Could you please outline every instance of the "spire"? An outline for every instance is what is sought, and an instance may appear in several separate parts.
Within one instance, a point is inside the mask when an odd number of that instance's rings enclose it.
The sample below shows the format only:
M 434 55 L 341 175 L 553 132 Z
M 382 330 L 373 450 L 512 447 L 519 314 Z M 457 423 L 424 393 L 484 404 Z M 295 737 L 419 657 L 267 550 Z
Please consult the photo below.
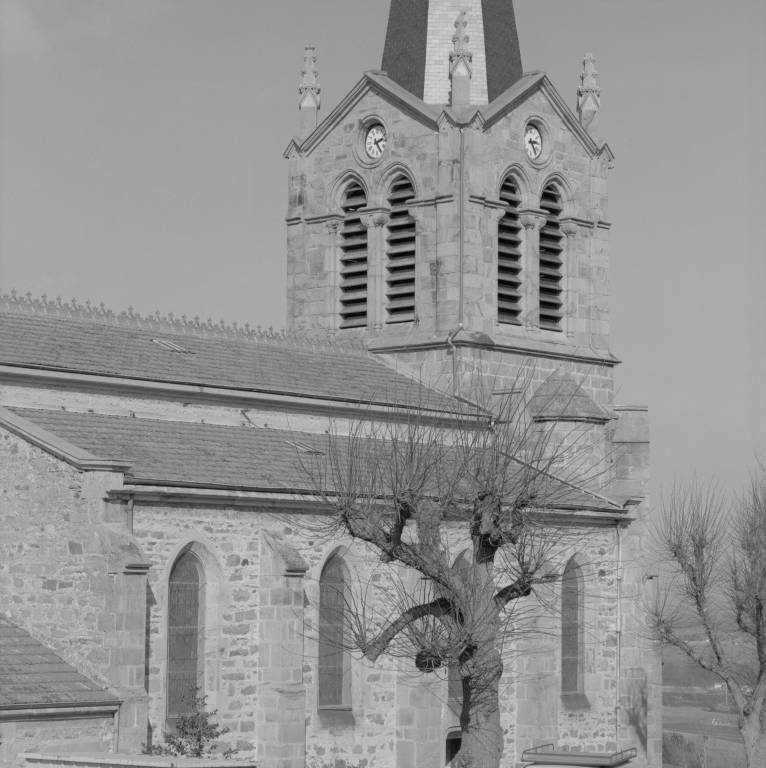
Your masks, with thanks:
M 578 89 L 578 112 L 580 123 L 591 135 L 595 139 L 598 133 L 597 120 L 597 114 L 600 107 L 600 89 L 596 83 L 597 72 L 595 68 L 595 59 L 591 53 L 587 53 L 583 61 L 584 68 L 581 74 L 581 85 Z
M 522 75 L 521 59 L 512 0 L 391 0 L 389 18 L 382 65 L 389 77 L 419 98 L 430 104 L 445 104 L 449 101 L 452 70 L 450 53 L 458 51 L 453 48 L 454 21 L 460 12 L 470 29 L 472 55 L 471 66 L 470 104 L 485 104 L 494 100 L 515 83 Z
M 470 105 L 470 90 L 472 70 L 471 63 L 473 57 L 467 46 L 470 39 L 466 32 L 467 23 L 465 11 L 461 11 L 454 23 L 456 31 L 452 38 L 454 50 L 449 53 L 450 65 L 450 75 L 452 83 L 451 98 L 452 107 L 462 107 Z
M 320 95 L 321 87 L 317 84 L 316 79 L 318 72 L 315 66 L 316 58 L 313 46 L 305 46 L 304 65 L 301 71 L 303 79 L 299 89 L 300 131 L 301 138 L 306 138 L 317 127 L 318 117 L 318 111 L 320 107 Z

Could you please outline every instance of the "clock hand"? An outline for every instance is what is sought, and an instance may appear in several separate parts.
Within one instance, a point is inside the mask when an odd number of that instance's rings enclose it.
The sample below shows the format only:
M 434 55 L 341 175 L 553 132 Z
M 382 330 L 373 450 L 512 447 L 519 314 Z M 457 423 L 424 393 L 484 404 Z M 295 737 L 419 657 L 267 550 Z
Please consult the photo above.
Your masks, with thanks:
M 374 143 L 379 150 L 380 148 L 380 141 L 381 143 L 382 139 L 376 139 L 375 138 Z

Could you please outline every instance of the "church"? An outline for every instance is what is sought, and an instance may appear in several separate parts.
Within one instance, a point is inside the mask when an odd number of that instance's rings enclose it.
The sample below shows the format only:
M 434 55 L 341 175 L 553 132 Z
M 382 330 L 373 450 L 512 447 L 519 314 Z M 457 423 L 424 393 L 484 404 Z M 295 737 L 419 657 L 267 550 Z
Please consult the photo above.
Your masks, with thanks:
M 477 379 L 491 401 L 527 380 L 535 422 L 588 433 L 604 470 L 596 487 L 572 485 L 572 505 L 588 535 L 580 551 L 567 552 L 568 568 L 585 586 L 574 594 L 554 585 L 559 625 L 530 654 L 518 653 L 505 670 L 500 696 L 504 768 L 540 762 L 533 750 L 547 744 L 572 754 L 573 766 L 629 763 L 575 761 L 578 754 L 627 755 L 635 768 L 661 765 L 661 661 L 642 617 L 654 579 L 646 561 L 649 466 L 648 409 L 614 402 L 615 357 L 609 346 L 609 236 L 608 175 L 615 159 L 598 128 L 601 97 L 593 55 L 584 58 L 573 110 L 542 71 L 523 71 L 512 0 L 391 0 L 381 69 L 366 72 L 334 110 L 322 118 L 315 50 L 307 46 L 298 88 L 298 132 L 287 144 L 286 278 L 287 316 L 284 332 L 108 309 L 6 292 L 0 303 L 0 764 L 21 768 L 19 753 L 142 752 L 189 711 L 185 691 L 196 685 L 227 732 L 220 744 L 266 768 L 434 768 L 458 760 L 461 728 L 448 670 L 422 671 L 411 658 L 369 660 L 350 651 L 328 652 L 319 639 L 322 583 L 380 567 L 380 562 L 350 537 L 308 539 L 300 522 L 324 509 L 299 464 L 334 429 L 341 433 L 360 417 L 391 421 L 425 406 L 449 420 L 453 403 L 470 403 Z

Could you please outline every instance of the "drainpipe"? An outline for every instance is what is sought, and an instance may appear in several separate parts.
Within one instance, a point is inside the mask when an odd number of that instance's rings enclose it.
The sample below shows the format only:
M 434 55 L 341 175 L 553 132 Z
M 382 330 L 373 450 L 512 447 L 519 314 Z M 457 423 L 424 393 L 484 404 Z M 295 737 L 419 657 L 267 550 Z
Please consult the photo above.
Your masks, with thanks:
M 453 395 L 457 394 L 457 357 L 456 348 L 453 341 L 458 332 L 463 329 L 463 275 L 464 253 L 464 156 L 465 152 L 464 129 L 460 127 L 459 194 L 459 289 L 458 324 L 456 328 L 449 333 L 446 342 L 452 351 L 452 367 Z
M 617 565 L 616 569 L 617 583 L 616 612 L 616 692 L 615 715 L 616 743 L 618 752 L 620 748 L 621 692 L 621 646 L 622 624 L 621 604 L 622 590 L 622 543 L 621 526 L 619 521 L 616 526 L 617 546 Z
M 113 754 L 118 754 L 119 750 L 119 720 L 120 704 L 117 708 L 114 713 L 113 738 L 112 750 Z
M 132 534 L 134 530 L 134 496 L 131 494 L 128 501 L 127 507 L 126 524 L 129 531 Z

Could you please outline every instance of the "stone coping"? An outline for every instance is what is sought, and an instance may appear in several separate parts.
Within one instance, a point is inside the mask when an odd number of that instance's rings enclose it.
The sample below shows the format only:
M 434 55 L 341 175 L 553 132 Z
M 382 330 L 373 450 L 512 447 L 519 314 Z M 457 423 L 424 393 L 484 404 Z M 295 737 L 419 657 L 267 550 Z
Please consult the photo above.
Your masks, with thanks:
M 51 768 L 120 768 L 130 766 L 141 768 L 187 768 L 257 768 L 259 762 L 252 760 L 243 760 L 216 758 L 192 758 L 150 755 L 138 755 L 99 753 L 88 753 L 61 755 L 38 753 L 22 753 L 18 757 L 24 757 L 28 766 L 47 766 Z

